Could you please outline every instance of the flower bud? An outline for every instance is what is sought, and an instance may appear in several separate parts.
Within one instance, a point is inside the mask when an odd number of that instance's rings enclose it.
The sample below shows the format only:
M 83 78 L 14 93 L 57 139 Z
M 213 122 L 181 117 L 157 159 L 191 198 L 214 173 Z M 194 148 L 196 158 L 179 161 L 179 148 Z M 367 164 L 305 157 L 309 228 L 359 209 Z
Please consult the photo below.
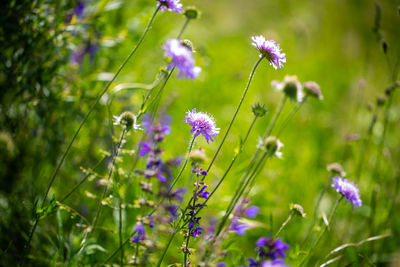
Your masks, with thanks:
M 252 108 L 252 111 L 255 116 L 258 117 L 263 117 L 267 112 L 267 108 L 263 105 L 259 103 L 255 104 Z
M 184 16 L 185 15 L 187 19 L 195 19 L 199 17 L 200 15 L 200 11 L 196 7 L 190 6 L 192 7 L 187 7 L 184 12 Z
M 379 107 L 383 106 L 385 103 L 385 96 L 382 95 L 382 96 L 377 97 L 376 101 L 376 105 Z
M 265 148 L 265 149 L 270 157 L 274 156 L 274 155 L 281 159 L 282 156 L 282 152 L 279 151 L 282 146 L 283 148 L 283 144 L 280 141 L 280 140 L 273 136 L 270 136 L 265 139 L 264 138 L 263 144 Z
M 205 154 L 204 148 L 200 147 L 198 149 L 194 150 L 189 153 L 189 158 L 195 163 L 200 163 L 204 162 L 207 158 Z

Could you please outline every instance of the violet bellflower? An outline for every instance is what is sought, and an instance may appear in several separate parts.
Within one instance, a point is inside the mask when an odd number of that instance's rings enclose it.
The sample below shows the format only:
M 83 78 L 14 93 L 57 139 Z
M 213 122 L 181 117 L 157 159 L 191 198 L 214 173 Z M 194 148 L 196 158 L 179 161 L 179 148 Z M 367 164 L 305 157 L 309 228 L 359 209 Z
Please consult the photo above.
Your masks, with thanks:
M 362 204 L 362 200 L 360 199 L 358 187 L 353 183 L 347 180 L 348 179 L 344 179 L 341 177 L 337 176 L 333 178 L 334 183 L 332 185 L 333 188 L 337 188 L 335 190 L 347 199 L 347 203 L 351 202 L 353 207 L 355 206 L 359 208 Z
M 167 10 L 173 12 L 175 12 L 179 14 L 182 12 L 182 8 L 183 6 L 180 2 L 180 0 L 158 0 L 158 2 L 157 6 L 160 6 L 160 10 L 163 11 Z
M 210 140 L 214 142 L 213 137 L 217 136 L 219 134 L 220 128 L 217 128 L 213 116 L 203 112 L 197 112 L 195 107 L 192 111 L 188 111 L 185 116 L 184 122 L 189 124 L 192 128 L 190 133 L 194 133 L 194 137 L 196 137 L 201 134 L 205 137 L 205 138 L 208 144 Z
M 275 69 L 282 68 L 283 64 L 281 63 L 286 63 L 286 56 L 284 52 L 283 54 L 279 44 L 272 40 L 265 40 L 265 37 L 260 35 L 261 36 L 253 36 L 252 38 L 253 42 L 252 45 L 255 46 L 260 53 L 260 57 L 265 57 L 269 62 Z
M 169 58 L 170 58 L 171 62 L 168 66 L 168 69 L 173 69 L 171 68 L 176 67 L 179 71 L 178 77 L 181 78 L 183 77 L 193 79 L 197 78 L 201 71 L 201 68 L 194 65 L 195 63 L 192 50 L 187 46 L 183 45 L 178 39 L 169 39 L 163 47 L 164 51 L 164 55 Z

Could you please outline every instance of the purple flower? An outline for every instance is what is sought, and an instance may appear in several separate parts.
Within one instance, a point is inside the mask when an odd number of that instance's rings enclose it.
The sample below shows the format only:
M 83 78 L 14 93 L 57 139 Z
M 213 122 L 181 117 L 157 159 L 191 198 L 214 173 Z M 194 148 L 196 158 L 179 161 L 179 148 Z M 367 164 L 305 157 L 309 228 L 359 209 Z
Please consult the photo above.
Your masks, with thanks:
M 184 122 L 189 124 L 189 126 L 192 126 L 191 133 L 195 133 L 193 137 L 197 137 L 201 133 L 205 138 L 208 144 L 210 140 L 214 141 L 212 137 L 218 136 L 220 128 L 216 128 L 216 124 L 214 118 L 206 113 L 202 112 L 196 112 L 196 109 L 193 109 L 190 113 L 190 111 L 187 112 L 185 117 Z
M 132 242 L 135 243 L 139 243 L 137 242 L 141 241 L 145 240 L 146 236 L 145 235 L 145 229 L 143 225 L 144 224 L 138 223 L 134 226 L 133 230 L 134 234 L 134 235 L 131 239 Z
M 181 13 L 183 5 L 180 2 L 180 0 L 158 0 L 158 5 L 156 6 L 161 6 L 160 9 L 162 11 L 166 11 L 164 10 L 168 9 L 168 11 L 174 11 L 179 14 Z
M 276 259 L 272 261 L 265 261 L 261 262 L 261 267 L 287 267 L 287 266 L 282 259 Z
M 257 206 L 251 206 L 247 208 L 245 212 L 245 216 L 250 217 L 248 218 L 252 218 L 256 217 L 257 213 L 258 215 L 259 209 Z
M 222 262 L 220 262 L 216 264 L 216 267 L 225 267 L 226 265 L 226 263 Z
M 235 221 L 232 221 L 230 229 L 231 228 L 234 232 L 235 230 L 236 234 L 241 235 L 241 236 L 245 234 L 245 233 L 248 228 L 249 227 L 245 224 L 240 224 L 238 220 L 233 220 Z
M 256 47 L 259 51 L 261 53 L 260 57 L 265 57 L 275 69 L 283 67 L 282 63 L 286 63 L 286 57 L 284 53 L 281 53 L 281 50 L 278 43 L 277 45 L 276 42 L 272 40 L 265 40 L 265 36 L 253 36 L 252 39 L 253 41 L 252 45 Z
M 208 187 L 208 185 L 204 185 L 197 194 L 200 198 L 208 199 L 210 192 L 204 190 Z
M 178 216 L 177 210 L 178 212 L 178 206 L 173 204 L 174 205 L 168 205 L 166 208 L 167 211 L 171 214 L 172 218 L 172 219 L 176 219 Z
M 181 78 L 183 77 L 193 79 L 197 78 L 201 71 L 201 68 L 194 66 L 195 62 L 192 54 L 192 50 L 188 47 L 184 45 L 177 39 L 169 39 L 163 47 L 165 56 L 171 59 L 171 63 L 168 66 L 169 69 L 172 69 L 173 67 L 177 67 L 179 71 L 178 77 Z
M 283 258 L 287 256 L 286 255 L 284 251 L 285 250 L 289 249 L 290 247 L 289 245 L 285 243 L 279 238 L 275 240 L 271 237 L 267 237 L 262 237 L 257 240 L 256 245 L 258 246 L 259 254 L 261 258 L 265 256 L 269 257 L 270 259 L 274 260 L 279 257 Z M 264 249 L 266 248 L 267 250 Z
M 196 237 L 202 234 L 201 230 L 202 232 L 202 226 L 201 228 L 200 226 L 196 228 L 193 232 L 193 236 L 196 241 Z
M 359 190 L 355 184 L 351 182 L 350 183 L 347 179 L 343 179 L 342 177 L 337 176 L 333 178 L 334 184 L 333 182 L 332 187 L 336 188 L 336 191 L 343 195 L 347 200 L 347 203 L 352 202 L 353 208 L 355 204 L 355 206 L 360 207 L 362 204 L 362 202 L 359 195 Z
M 152 150 L 151 146 L 148 143 L 144 142 L 139 142 L 139 144 L 138 144 L 140 148 L 139 150 L 139 154 L 140 156 L 144 156 L 151 152 Z
M 183 196 L 186 192 L 186 188 L 179 188 L 173 192 L 172 193 L 170 196 L 172 198 L 173 198 L 178 201 L 181 202 L 183 201 Z

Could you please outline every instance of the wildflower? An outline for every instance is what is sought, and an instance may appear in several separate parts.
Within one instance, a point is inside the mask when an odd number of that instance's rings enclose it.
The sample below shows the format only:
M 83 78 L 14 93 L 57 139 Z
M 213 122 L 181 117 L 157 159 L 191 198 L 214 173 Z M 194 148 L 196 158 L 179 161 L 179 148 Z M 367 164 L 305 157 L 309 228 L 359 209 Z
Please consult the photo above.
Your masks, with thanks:
M 226 263 L 224 262 L 220 262 L 216 264 L 216 267 L 225 267 L 226 265 Z
M 245 216 L 249 217 L 250 218 L 255 218 L 259 211 L 259 207 L 255 206 L 251 206 L 247 208 L 245 212 Z
M 282 259 L 276 259 L 272 261 L 264 261 L 261 263 L 261 267 L 286 267 L 289 265 L 286 265 Z
M 333 178 L 334 184 L 333 182 L 332 187 L 336 188 L 336 191 L 341 194 L 347 199 L 347 203 L 352 202 L 353 208 L 355 204 L 355 206 L 360 207 L 362 204 L 362 202 L 359 195 L 359 190 L 355 184 L 351 182 L 350 183 L 347 179 L 343 179 L 342 177 L 337 176 Z
M 179 14 L 181 13 L 183 5 L 180 2 L 180 0 L 158 0 L 158 5 L 156 6 L 160 6 L 160 10 L 163 11 L 164 11 L 167 9 L 172 12 L 173 11 Z
M 267 236 L 269 237 L 262 237 L 257 240 L 256 244 L 258 247 L 259 252 L 259 256 L 262 258 L 266 256 L 271 259 L 274 260 L 278 258 L 282 258 L 286 257 L 284 250 L 286 250 L 290 248 L 290 246 L 282 241 L 280 238 L 276 239 L 271 238 L 273 237 Z
M 207 158 L 205 154 L 204 148 L 200 147 L 198 149 L 194 150 L 189 153 L 189 158 L 195 163 L 203 163 Z
M 276 42 L 272 40 L 265 40 L 265 36 L 253 36 L 252 38 L 253 42 L 252 45 L 256 47 L 259 51 L 261 53 L 260 57 L 265 57 L 275 69 L 283 67 L 282 63 L 286 63 L 286 58 L 285 53 L 281 53 L 282 49 L 281 51 L 279 44 L 276 44 Z
M 316 82 L 312 81 L 308 81 L 303 83 L 303 87 L 306 94 L 317 98 L 321 100 L 323 99 L 323 96 L 321 92 L 320 87 Z
M 271 82 L 271 87 L 279 91 L 283 91 L 286 96 L 291 100 L 293 101 L 302 102 L 304 97 L 303 87 L 296 76 L 292 76 L 286 75 L 282 83 L 275 80 Z
M 172 69 L 174 67 L 178 68 L 179 72 L 178 78 L 182 78 L 183 77 L 192 79 L 197 78 L 201 71 L 201 68 L 194 66 L 195 62 L 193 57 L 192 50 L 188 46 L 184 45 L 177 39 L 169 39 L 163 47 L 165 51 L 164 54 L 166 57 L 170 58 L 171 62 L 168 66 L 168 69 Z
M 343 177 L 346 176 L 346 173 L 343 168 L 339 163 L 332 163 L 328 165 L 327 166 L 327 170 L 329 171 L 333 174 L 337 174 Z
M 214 118 L 206 113 L 202 112 L 196 112 L 196 109 L 193 109 L 190 113 L 190 111 L 187 112 L 185 117 L 184 122 L 189 124 L 189 126 L 192 126 L 191 133 L 194 133 L 194 137 L 196 137 L 200 134 L 202 134 L 205 138 L 208 144 L 210 140 L 214 141 L 212 137 L 214 137 L 218 135 L 220 130 L 220 128 L 216 128 L 216 124 Z
M 269 154 L 270 157 L 275 156 L 279 158 L 282 158 L 282 152 L 280 152 L 280 149 L 284 146 L 281 142 L 280 140 L 273 136 L 270 136 L 263 140 L 260 139 L 257 147 L 261 149 L 266 150 Z
M 199 192 L 197 192 L 197 196 L 200 198 L 208 199 L 210 192 L 204 190 L 209 186 L 207 185 L 203 185 Z
M 187 19 L 195 19 L 199 17 L 200 13 L 200 11 L 195 7 L 187 7 L 186 9 L 185 7 L 184 15 L 185 15 Z
M 142 223 L 137 223 L 134 227 L 133 229 L 134 235 L 131 239 L 131 240 L 133 243 L 137 243 L 146 239 L 145 230 L 145 229 Z
M 290 204 L 290 209 L 296 213 L 298 215 L 302 217 L 306 217 L 306 213 L 304 213 L 304 210 L 302 206 L 298 204 L 292 204 L 294 203 Z
M 240 235 L 244 235 L 245 231 L 250 227 L 245 223 L 241 223 L 241 218 L 245 216 L 249 218 L 255 218 L 259 211 L 259 208 L 256 206 L 251 206 L 246 208 L 247 204 L 249 203 L 249 199 L 245 198 L 244 198 L 242 199 L 241 199 L 240 203 L 235 209 L 233 217 L 231 221 L 230 228 L 230 230 L 234 231 L 236 234 Z
M 258 117 L 263 117 L 267 112 L 267 108 L 263 105 L 258 103 L 256 104 L 252 107 L 252 111 L 254 115 Z
M 136 117 L 133 113 L 129 112 L 124 112 L 119 116 L 113 116 L 114 118 L 114 125 L 120 125 L 128 131 L 128 130 L 133 129 L 140 129 L 140 125 L 137 125 L 136 122 Z

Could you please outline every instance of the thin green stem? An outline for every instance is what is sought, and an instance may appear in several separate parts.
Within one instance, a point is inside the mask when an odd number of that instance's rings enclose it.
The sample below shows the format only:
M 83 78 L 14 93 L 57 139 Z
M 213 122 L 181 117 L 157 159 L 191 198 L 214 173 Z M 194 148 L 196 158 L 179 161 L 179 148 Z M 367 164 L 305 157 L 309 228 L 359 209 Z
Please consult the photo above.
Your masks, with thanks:
M 305 257 L 303 259 L 299 266 L 301 266 L 304 264 L 306 264 L 309 259 L 313 254 L 315 250 L 316 247 L 321 240 L 326 231 L 329 230 L 330 227 L 332 223 L 334 216 L 339 205 L 344 196 L 340 196 L 342 197 L 338 198 L 334 205 L 334 206 L 328 220 L 327 225 L 325 225 L 324 229 L 321 233 L 316 241 L 312 246 Z
M 181 37 L 183 33 L 188 25 L 191 19 L 189 18 L 187 18 L 177 37 L 177 39 L 181 39 Z
M 215 153 L 207 169 L 207 172 L 209 172 L 213 164 L 223 145 L 232 126 L 244 100 L 250 85 L 256 70 L 258 66 L 263 59 L 265 57 L 261 57 L 255 64 L 250 74 L 249 79 L 245 88 L 242 96 L 237 107 L 228 127 L 222 140 Z
M 281 232 L 286 226 L 293 217 L 294 213 L 294 211 L 291 211 L 291 212 L 287 218 L 283 223 L 275 235 L 275 238 L 277 238 Z
M 41 208 L 43 208 L 49 192 L 51 187 L 52 186 L 59 171 L 64 162 L 64 161 L 80 131 L 99 102 L 102 97 L 108 90 L 110 86 L 114 81 L 138 48 L 143 41 L 153 22 L 161 6 L 158 6 L 152 16 L 150 20 L 138 42 L 131 52 L 121 65 L 110 81 L 106 85 L 103 90 L 98 96 L 94 104 L 93 104 L 84 118 L 81 122 L 78 128 L 74 134 L 66 149 L 63 154 L 52 176 L 48 185 L 42 201 Z M 34 225 L 31 231 L 27 242 L 25 247 L 29 247 L 37 225 L 40 218 L 40 216 L 36 216 Z
M 108 191 L 109 181 L 112 175 L 115 165 L 116 158 L 118 157 L 121 146 L 125 135 L 127 131 L 128 130 L 124 129 L 123 130 L 120 137 L 115 154 L 113 157 L 112 163 L 108 174 L 107 181 L 106 179 L 107 184 L 106 184 L 101 197 L 98 202 L 97 210 L 93 221 L 92 223 L 91 230 L 86 232 L 85 236 L 81 245 L 81 250 L 84 246 L 85 242 L 87 239 L 89 233 L 93 233 L 94 232 L 99 218 L 101 213 L 102 207 L 102 202 L 106 195 Z
M 297 103 L 290 113 L 286 118 L 284 122 L 282 124 L 278 130 L 277 134 L 276 135 L 277 138 L 286 127 L 290 121 L 295 115 L 297 112 L 301 107 L 306 100 L 307 98 L 307 96 L 306 95 L 302 102 Z

